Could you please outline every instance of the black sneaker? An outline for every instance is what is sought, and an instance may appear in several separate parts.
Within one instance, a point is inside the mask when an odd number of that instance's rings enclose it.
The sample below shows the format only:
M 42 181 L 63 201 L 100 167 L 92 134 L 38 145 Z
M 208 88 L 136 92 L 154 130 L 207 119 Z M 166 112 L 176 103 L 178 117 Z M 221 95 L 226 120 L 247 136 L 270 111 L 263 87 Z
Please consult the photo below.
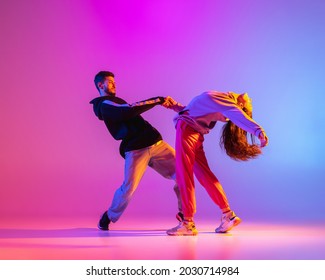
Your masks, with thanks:
M 183 222 L 184 220 L 184 216 L 182 212 L 178 212 L 176 215 L 176 219 L 180 222 Z
M 98 224 L 98 228 L 101 230 L 105 230 L 105 231 L 109 230 L 109 225 L 111 221 L 108 217 L 107 212 L 106 210 L 102 215 L 100 219 Z

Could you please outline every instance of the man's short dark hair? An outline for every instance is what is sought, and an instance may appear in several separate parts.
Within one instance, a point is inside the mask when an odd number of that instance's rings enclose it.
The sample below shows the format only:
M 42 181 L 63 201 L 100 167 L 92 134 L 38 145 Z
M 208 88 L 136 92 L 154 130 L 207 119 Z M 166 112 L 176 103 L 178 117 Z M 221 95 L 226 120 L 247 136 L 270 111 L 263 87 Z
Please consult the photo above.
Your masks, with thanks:
M 97 89 L 99 91 L 98 83 L 103 82 L 104 82 L 105 78 L 108 77 L 114 77 L 114 74 L 112 72 L 108 71 L 101 71 L 99 72 L 95 75 L 94 82 Z

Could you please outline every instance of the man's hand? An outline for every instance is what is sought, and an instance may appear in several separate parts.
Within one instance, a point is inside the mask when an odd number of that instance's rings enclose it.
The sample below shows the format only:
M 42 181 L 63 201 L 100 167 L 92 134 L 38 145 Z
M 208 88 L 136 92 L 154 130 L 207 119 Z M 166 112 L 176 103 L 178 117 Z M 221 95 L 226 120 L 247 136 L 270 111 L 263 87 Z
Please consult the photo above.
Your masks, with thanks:
M 178 104 L 172 97 L 168 96 L 165 99 L 165 100 L 161 105 L 165 107 L 166 108 L 171 108 L 176 105 Z
M 178 113 L 179 112 L 183 110 L 186 107 L 182 105 L 174 100 L 172 97 L 168 96 L 165 98 L 165 102 L 160 105 L 164 106 L 166 108 L 171 109 Z

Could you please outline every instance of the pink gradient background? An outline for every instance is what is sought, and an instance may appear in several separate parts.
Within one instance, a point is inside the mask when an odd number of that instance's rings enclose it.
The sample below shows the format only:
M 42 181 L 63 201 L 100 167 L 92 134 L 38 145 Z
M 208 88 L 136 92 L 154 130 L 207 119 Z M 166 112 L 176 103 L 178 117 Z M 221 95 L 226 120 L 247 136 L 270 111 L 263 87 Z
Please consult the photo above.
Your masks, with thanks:
M 100 70 L 110 70 L 116 74 L 117 94 L 131 102 L 159 95 L 170 95 L 185 105 L 197 94 L 210 89 L 250 93 L 254 103 L 254 117 L 266 130 L 270 139 L 270 144 L 259 159 L 246 163 L 239 163 L 228 159 L 218 146 L 220 124 L 206 138 L 206 150 L 211 167 L 222 182 L 234 210 L 246 220 L 281 221 L 324 221 L 324 140 L 325 38 L 325 2 L 321 0 L 262 1 L 258 0 L 232 1 L 206 0 L 157 1 L 51 0 L 2 0 L 0 6 L 0 64 L 1 94 L 0 113 L 1 137 L 0 156 L 0 220 L 17 217 L 26 219 L 60 217 L 93 217 L 95 225 L 99 215 L 109 204 L 115 190 L 122 183 L 124 162 L 118 153 L 118 144 L 108 133 L 103 123 L 97 121 L 88 102 L 98 95 L 93 83 L 93 77 Z M 163 217 L 176 214 L 176 204 L 171 183 L 148 169 L 125 215 L 137 217 L 141 215 Z M 157 107 L 143 115 L 162 133 L 167 142 L 174 146 L 175 132 L 172 121 L 174 113 L 161 107 Z M 219 219 L 219 213 L 201 186 L 197 184 L 198 217 Z

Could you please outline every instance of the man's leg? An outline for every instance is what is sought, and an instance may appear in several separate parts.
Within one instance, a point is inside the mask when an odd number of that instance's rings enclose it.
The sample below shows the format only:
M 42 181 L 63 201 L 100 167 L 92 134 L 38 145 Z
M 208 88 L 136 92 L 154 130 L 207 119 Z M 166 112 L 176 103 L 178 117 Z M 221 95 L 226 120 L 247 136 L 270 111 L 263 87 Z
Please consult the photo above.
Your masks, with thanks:
M 149 160 L 149 156 L 147 148 L 128 152 L 125 155 L 124 183 L 115 191 L 112 203 L 108 211 L 108 217 L 112 222 L 116 222 L 120 217 L 126 208 L 134 193 L 147 167 Z
M 176 195 L 178 203 L 178 211 L 182 213 L 182 209 L 180 193 L 179 188 L 176 182 L 175 158 L 175 150 L 167 143 L 162 141 L 157 145 L 155 145 L 149 148 L 150 157 L 149 166 L 152 168 L 165 178 L 174 180 L 176 184 L 174 186 L 174 191 Z

